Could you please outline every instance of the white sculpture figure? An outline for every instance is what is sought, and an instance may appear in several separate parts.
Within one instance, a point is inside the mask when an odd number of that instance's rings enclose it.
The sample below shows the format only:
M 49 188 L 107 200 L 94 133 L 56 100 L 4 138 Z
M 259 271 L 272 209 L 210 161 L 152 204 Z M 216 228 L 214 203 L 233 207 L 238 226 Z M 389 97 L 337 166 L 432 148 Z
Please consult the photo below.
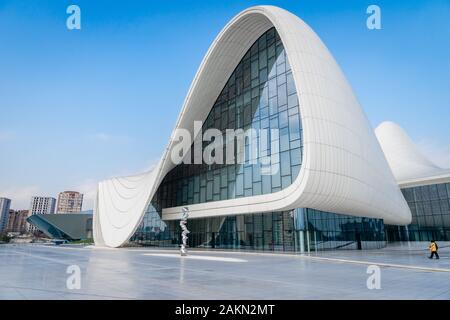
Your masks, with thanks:
M 187 207 L 183 207 L 182 210 L 183 213 L 180 222 L 180 226 L 182 230 L 182 242 L 180 252 L 182 257 L 187 255 L 186 247 L 187 239 L 188 239 L 187 234 L 191 233 L 190 232 L 187 228 L 186 225 L 189 214 L 189 211 Z

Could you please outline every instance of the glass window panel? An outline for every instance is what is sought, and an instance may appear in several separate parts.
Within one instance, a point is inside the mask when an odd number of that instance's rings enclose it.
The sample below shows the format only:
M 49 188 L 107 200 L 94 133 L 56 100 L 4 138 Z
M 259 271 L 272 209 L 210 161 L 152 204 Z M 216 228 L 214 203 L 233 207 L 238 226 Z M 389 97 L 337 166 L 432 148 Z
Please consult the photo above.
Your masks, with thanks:
M 270 79 L 268 83 L 269 94 L 269 98 L 274 97 L 277 95 L 277 88 L 276 79 Z
M 429 215 L 426 215 L 425 218 L 425 225 L 429 227 L 435 226 L 434 221 L 434 220 L 433 216 Z
M 240 174 L 236 176 L 236 196 L 243 196 L 244 187 L 244 183 L 243 174 Z
M 291 162 L 290 161 L 290 155 L 289 151 L 285 151 L 280 154 L 280 158 L 281 174 L 283 176 L 290 175 Z
M 285 73 L 286 69 L 285 68 L 285 63 L 280 63 L 282 64 L 278 64 L 277 67 L 277 71 L 280 73 Z
M 442 227 L 444 227 L 449 228 L 450 226 L 450 215 L 442 215 Z
M 253 194 L 254 196 L 259 195 L 263 194 L 262 193 L 262 183 L 260 182 L 254 182 L 253 185 Z
M 267 72 L 267 68 L 262 68 L 259 73 L 259 82 L 261 83 L 265 83 L 267 80 L 268 76 Z
M 252 168 L 251 166 L 244 168 L 244 188 L 246 188 L 247 189 L 252 187 Z
M 440 208 L 440 202 L 438 200 L 435 200 L 431 201 L 431 207 L 432 213 L 433 215 L 437 215 L 441 213 Z
M 269 106 L 268 105 L 268 98 L 269 100 L 268 91 L 268 87 L 269 86 L 266 85 L 262 86 L 260 96 L 260 106 L 263 107 Z
M 261 171 L 260 164 L 254 164 L 253 166 L 252 175 L 253 173 L 252 181 L 254 182 L 261 181 Z
M 259 54 L 259 65 L 260 69 L 268 67 L 267 66 L 267 51 L 265 50 L 261 50 Z
M 448 198 L 446 190 L 445 184 L 438 184 L 437 186 L 439 198 L 442 199 L 446 199 Z
M 228 189 L 226 188 L 221 188 L 221 192 L 220 197 L 221 200 L 225 200 L 228 199 Z
M 235 182 L 233 181 L 228 183 L 228 198 L 231 199 L 235 198 L 236 197 L 236 193 Z
M 277 97 L 274 97 L 269 99 L 269 115 L 275 115 L 278 111 Z M 278 124 L 277 122 L 277 126 L 278 128 Z
M 281 152 L 289 150 L 289 135 L 288 128 L 282 128 L 284 129 L 280 129 L 280 150 Z
M 289 119 L 289 127 L 290 139 L 291 141 L 294 140 L 300 139 L 300 128 L 299 121 L 298 117 L 294 116 L 290 116 Z
M 287 104 L 286 86 L 287 85 L 282 85 L 278 87 L 278 105 L 281 106 Z
M 290 151 L 291 165 L 293 166 L 300 165 L 301 163 L 301 150 L 299 147 L 298 149 L 294 149 Z
M 262 193 L 265 194 L 271 193 L 271 179 L 270 175 L 262 175 Z
M 213 183 L 212 181 L 208 181 L 207 183 L 206 190 L 206 199 L 207 201 L 211 201 L 213 196 Z
M 301 166 L 299 165 L 295 165 L 297 166 L 292 166 L 291 170 L 292 172 L 292 177 L 295 178 L 298 176 L 300 169 Z
M 254 79 L 258 77 L 259 75 L 259 71 L 258 60 L 254 60 L 256 61 L 252 61 L 251 66 L 251 78 Z
M 281 64 L 285 62 L 284 48 L 281 46 L 277 46 L 276 48 L 277 60 L 277 64 Z
M 272 167 L 277 169 L 273 170 L 271 177 L 272 177 L 272 188 L 282 187 L 281 186 L 281 178 L 279 165 L 276 165 Z
M 291 108 L 298 107 L 298 99 L 296 94 L 292 94 L 294 95 L 289 95 L 288 98 L 288 108 Z
M 441 213 L 444 214 L 450 214 L 450 209 L 449 202 L 446 198 L 446 200 L 442 200 L 438 201 L 440 202 Z
M 296 89 L 295 84 L 292 73 L 288 73 L 286 74 L 287 86 L 287 93 L 288 95 L 292 95 L 296 93 Z
M 432 211 L 431 202 L 427 201 L 424 201 L 423 203 L 424 215 L 432 215 Z
M 433 200 L 437 200 L 439 197 L 437 187 L 436 185 L 430 185 L 428 189 L 429 191 L 430 199 Z
M 300 148 L 301 146 L 301 140 L 294 140 L 296 141 L 291 141 L 290 146 L 291 149 Z
M 284 111 L 279 113 L 279 129 L 284 128 L 288 126 L 288 116 L 287 111 Z

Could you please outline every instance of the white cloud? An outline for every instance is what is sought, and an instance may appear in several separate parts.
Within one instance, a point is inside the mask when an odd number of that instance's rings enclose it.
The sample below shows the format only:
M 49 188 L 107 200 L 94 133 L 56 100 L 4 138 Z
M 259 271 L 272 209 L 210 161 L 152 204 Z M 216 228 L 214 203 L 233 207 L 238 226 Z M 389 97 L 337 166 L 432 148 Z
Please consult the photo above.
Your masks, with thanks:
M 422 139 L 417 142 L 417 145 L 424 155 L 429 159 L 435 164 L 440 167 L 446 169 L 450 169 L 450 145 L 444 145 L 440 144 L 435 141 L 427 139 Z
M 37 186 L 25 186 L 27 187 L 12 188 L 0 191 L 0 196 L 8 198 L 12 200 L 11 207 L 16 210 L 29 209 L 30 205 L 31 197 L 38 195 L 40 190 Z
M 128 136 L 124 135 L 119 135 L 111 134 L 104 132 L 96 132 L 98 133 L 94 133 L 86 135 L 86 138 L 91 141 L 100 142 L 127 142 L 131 139 Z

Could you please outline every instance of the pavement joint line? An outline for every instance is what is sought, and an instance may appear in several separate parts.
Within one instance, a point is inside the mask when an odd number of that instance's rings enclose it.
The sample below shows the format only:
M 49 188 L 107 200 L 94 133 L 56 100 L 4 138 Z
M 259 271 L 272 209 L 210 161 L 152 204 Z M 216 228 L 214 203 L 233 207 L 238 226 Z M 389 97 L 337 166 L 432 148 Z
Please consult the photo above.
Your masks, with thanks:
M 244 262 L 249 262 L 246 260 L 234 258 L 218 257 L 212 256 L 194 255 L 190 255 L 182 256 L 179 254 L 171 253 L 173 254 L 155 253 L 144 253 L 141 255 L 148 256 L 164 257 L 173 258 L 185 259 L 200 260 L 212 261 L 229 262 L 233 262 L 237 263 Z
M 450 273 L 450 269 L 436 268 L 416 266 L 375 262 L 344 259 L 323 257 L 315 256 L 308 254 L 277 253 L 267 252 L 258 252 L 236 251 L 208 250 L 199 250 L 191 249 L 190 252 L 200 253 L 201 254 L 215 252 L 215 253 L 236 254 L 244 254 L 259 256 L 265 256 L 292 257 L 305 258 L 313 260 L 318 260 L 336 262 L 369 265 L 375 265 L 387 267 L 416 270 L 420 271 L 443 272 Z M 36 246 L 46 248 L 72 249 L 77 250 L 84 250 L 89 249 L 104 250 L 121 251 L 121 248 L 97 247 L 93 246 L 89 246 L 78 248 L 63 246 L 57 246 L 35 245 Z M 179 251 L 176 249 L 145 249 L 128 247 L 129 251 L 138 252 L 154 253 L 159 252 L 167 252 L 173 253 Z
M 343 259 L 333 258 L 322 257 L 306 256 L 302 256 L 302 258 L 307 258 L 317 260 L 323 260 L 337 262 L 368 265 L 375 265 L 379 266 L 397 268 L 406 269 L 410 269 L 423 271 L 442 272 L 449 272 L 450 274 L 450 269 L 437 268 L 427 267 L 415 266 L 395 264 L 376 262 L 363 261 Z

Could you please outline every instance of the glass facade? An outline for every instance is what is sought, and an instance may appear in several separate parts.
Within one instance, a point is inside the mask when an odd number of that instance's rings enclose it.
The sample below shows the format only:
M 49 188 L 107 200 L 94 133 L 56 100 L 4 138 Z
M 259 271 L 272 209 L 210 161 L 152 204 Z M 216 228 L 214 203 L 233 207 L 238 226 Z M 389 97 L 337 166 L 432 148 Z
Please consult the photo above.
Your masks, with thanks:
M 211 248 L 243 250 L 295 251 L 294 234 L 294 226 L 293 219 L 290 212 L 271 212 L 264 213 L 195 219 L 189 219 L 187 225 L 189 230 L 188 247 Z M 177 247 L 181 242 L 181 229 L 179 225 L 179 221 L 162 221 L 155 211 L 146 215 L 142 224 L 134 236 L 131 241 L 137 244 L 148 246 Z
M 299 236 L 304 238 L 304 241 L 309 241 L 309 247 L 311 251 L 314 250 L 359 249 L 372 249 L 386 247 L 385 230 L 383 220 L 370 218 L 342 215 L 310 209 L 303 209 L 303 216 L 300 212 L 297 219 L 297 230 L 304 230 L 307 234 L 300 232 Z
M 161 221 L 161 209 L 201 203 L 274 193 L 292 184 L 300 171 L 302 156 L 302 129 L 299 112 L 300 108 L 292 74 L 284 48 L 276 31 L 272 28 L 262 35 L 247 52 L 230 77 L 203 124 L 202 132 L 212 128 L 219 129 L 224 135 L 227 129 L 255 129 L 257 135 L 245 140 L 245 162 L 229 164 L 180 164 L 168 173 L 155 194 L 139 228 L 131 239 L 132 244 L 148 246 L 177 247 L 181 244 L 181 230 L 178 221 Z M 306 209 L 296 209 L 291 211 L 259 213 L 195 219 L 189 219 L 187 225 L 190 232 L 188 239 L 188 247 L 244 250 L 257 250 L 299 252 L 315 250 L 368 248 L 385 246 L 383 220 L 352 217 Z M 259 153 L 249 152 L 251 139 L 258 139 Z M 264 174 L 263 165 L 270 165 L 270 174 Z M 239 157 L 240 148 L 232 151 L 235 157 Z M 193 143 L 190 154 L 193 161 L 195 152 Z M 263 139 L 263 130 L 269 135 Z M 262 145 L 261 140 L 269 141 Z M 203 143 L 202 148 L 206 148 L 207 144 Z
M 189 219 L 187 225 L 190 232 L 188 240 L 188 247 L 245 250 L 281 251 L 288 252 L 303 252 L 323 250 L 350 249 L 368 249 L 384 247 L 386 243 L 384 225 L 382 219 L 373 219 L 341 215 L 309 209 L 298 209 L 290 211 L 273 212 L 194 219 Z M 162 221 L 157 211 L 152 206 L 145 216 L 143 221 L 131 240 L 133 244 L 145 246 L 172 247 L 178 247 L 181 242 L 181 229 L 178 221 Z
M 437 184 L 407 188 L 401 190 L 410 208 L 412 215 L 412 223 L 408 226 L 387 226 L 388 236 L 388 241 L 428 241 L 432 240 L 441 241 L 450 241 L 450 183 Z
M 245 132 L 250 129 L 254 129 L 253 136 L 245 138 L 245 148 L 232 150 L 235 158 L 244 157 L 242 163 L 206 164 L 180 164 L 168 173 L 158 190 L 153 205 L 164 208 L 273 193 L 281 190 L 291 184 L 299 174 L 302 157 L 302 132 L 297 94 L 290 66 L 282 43 L 276 31 L 272 28 L 262 35 L 247 52 L 230 77 L 203 124 L 202 131 L 213 128 L 218 129 L 225 135 L 227 129 L 241 129 Z M 258 153 L 250 150 L 252 144 L 258 146 Z M 195 152 L 193 143 L 191 150 L 192 160 Z M 264 174 L 267 167 L 271 168 L 270 174 Z M 203 141 L 203 152 L 208 144 Z

